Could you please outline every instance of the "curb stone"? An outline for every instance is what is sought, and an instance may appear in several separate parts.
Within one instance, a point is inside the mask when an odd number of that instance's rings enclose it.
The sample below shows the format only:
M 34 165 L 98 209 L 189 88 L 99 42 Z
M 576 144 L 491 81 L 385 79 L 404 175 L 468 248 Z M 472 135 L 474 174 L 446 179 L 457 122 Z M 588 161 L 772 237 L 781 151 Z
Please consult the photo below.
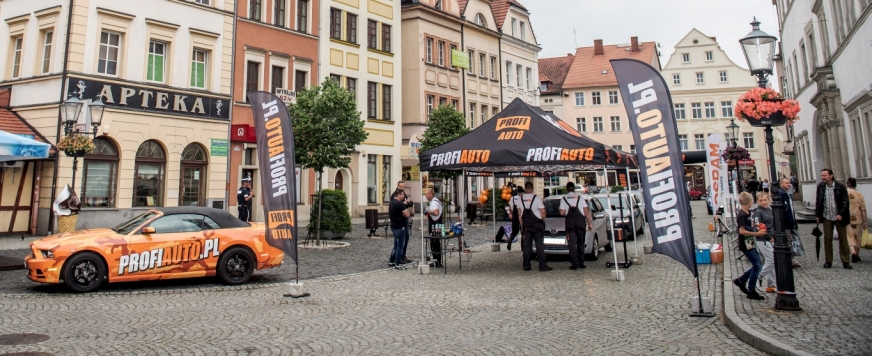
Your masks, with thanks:
M 784 356 L 812 356 L 813 354 L 799 350 L 794 347 L 759 332 L 744 322 L 738 315 L 736 311 L 733 293 L 735 287 L 732 282 L 733 264 L 735 260 L 732 256 L 733 251 L 731 247 L 725 244 L 723 251 L 724 255 L 723 282 L 722 293 L 723 301 L 722 305 L 724 316 L 724 321 L 727 327 L 742 341 L 764 352 L 775 355 Z

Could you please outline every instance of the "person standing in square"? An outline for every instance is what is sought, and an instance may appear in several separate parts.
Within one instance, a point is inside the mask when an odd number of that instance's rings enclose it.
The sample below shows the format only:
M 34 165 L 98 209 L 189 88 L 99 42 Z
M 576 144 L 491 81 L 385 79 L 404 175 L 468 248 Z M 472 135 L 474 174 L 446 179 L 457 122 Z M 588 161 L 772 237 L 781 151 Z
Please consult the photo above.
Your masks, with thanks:
M 547 265 L 546 257 L 544 252 L 545 210 L 544 204 L 541 199 L 533 193 L 534 188 L 532 182 L 525 182 L 525 194 L 522 195 L 521 218 L 522 229 L 524 229 L 524 236 L 522 241 L 523 259 L 523 267 L 524 271 L 531 271 L 532 246 L 535 241 L 537 252 L 537 260 L 539 263 L 539 270 L 544 273 L 553 269 Z
M 252 199 L 253 199 L 255 195 L 251 188 L 251 184 L 252 180 L 249 176 L 249 178 L 243 178 L 241 182 L 241 187 L 237 193 L 237 198 L 238 218 L 243 221 L 248 222 L 250 221 Z
M 839 233 L 839 255 L 845 269 L 854 269 L 850 264 L 850 249 L 846 231 L 846 227 L 850 222 L 849 200 L 846 186 L 836 181 L 832 169 L 822 169 L 821 174 L 822 182 L 817 185 L 815 212 L 816 223 L 823 223 L 824 230 L 825 260 L 824 268 L 832 268 L 833 255 L 833 233 L 834 229 Z
M 569 182 L 566 186 L 568 192 L 561 200 L 559 210 L 561 215 L 565 216 L 565 228 L 567 235 L 567 240 L 569 251 L 569 256 L 571 264 L 570 269 L 575 270 L 585 268 L 584 259 L 586 237 L 587 231 L 593 230 L 593 223 L 591 219 L 590 210 L 585 199 L 580 195 L 575 192 L 575 186 L 573 182 Z

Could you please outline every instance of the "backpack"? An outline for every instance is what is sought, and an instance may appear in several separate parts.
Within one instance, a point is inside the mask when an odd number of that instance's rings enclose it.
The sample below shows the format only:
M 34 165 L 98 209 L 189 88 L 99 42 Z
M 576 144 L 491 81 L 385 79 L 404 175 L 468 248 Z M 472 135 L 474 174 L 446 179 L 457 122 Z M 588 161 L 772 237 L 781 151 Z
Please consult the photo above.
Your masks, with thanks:
M 586 220 L 584 216 L 581 212 L 578 207 L 580 200 L 584 198 L 582 196 L 578 196 L 575 206 L 570 205 L 566 199 L 566 197 L 563 197 L 564 202 L 569 206 L 565 219 L 565 228 L 567 232 L 572 231 L 579 233 L 585 233 L 586 227 Z

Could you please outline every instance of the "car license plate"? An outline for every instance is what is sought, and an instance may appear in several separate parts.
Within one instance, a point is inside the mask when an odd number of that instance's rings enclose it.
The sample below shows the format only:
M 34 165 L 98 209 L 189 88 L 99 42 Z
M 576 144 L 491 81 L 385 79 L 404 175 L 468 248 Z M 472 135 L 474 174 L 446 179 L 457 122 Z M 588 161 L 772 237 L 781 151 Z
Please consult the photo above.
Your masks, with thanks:
M 545 238 L 544 240 L 544 244 L 549 245 L 566 245 L 566 241 L 565 238 Z

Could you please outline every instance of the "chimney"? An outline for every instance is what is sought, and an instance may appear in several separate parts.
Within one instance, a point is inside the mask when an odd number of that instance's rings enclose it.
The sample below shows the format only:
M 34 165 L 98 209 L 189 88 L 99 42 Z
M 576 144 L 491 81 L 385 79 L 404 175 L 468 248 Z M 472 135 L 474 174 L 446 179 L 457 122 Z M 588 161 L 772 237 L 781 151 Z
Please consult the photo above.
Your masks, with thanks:
M 594 55 L 604 55 L 603 43 L 602 39 L 596 39 L 594 42 Z
M 634 36 L 632 37 L 631 38 L 631 52 L 639 52 L 640 50 L 638 41 L 638 37 Z

